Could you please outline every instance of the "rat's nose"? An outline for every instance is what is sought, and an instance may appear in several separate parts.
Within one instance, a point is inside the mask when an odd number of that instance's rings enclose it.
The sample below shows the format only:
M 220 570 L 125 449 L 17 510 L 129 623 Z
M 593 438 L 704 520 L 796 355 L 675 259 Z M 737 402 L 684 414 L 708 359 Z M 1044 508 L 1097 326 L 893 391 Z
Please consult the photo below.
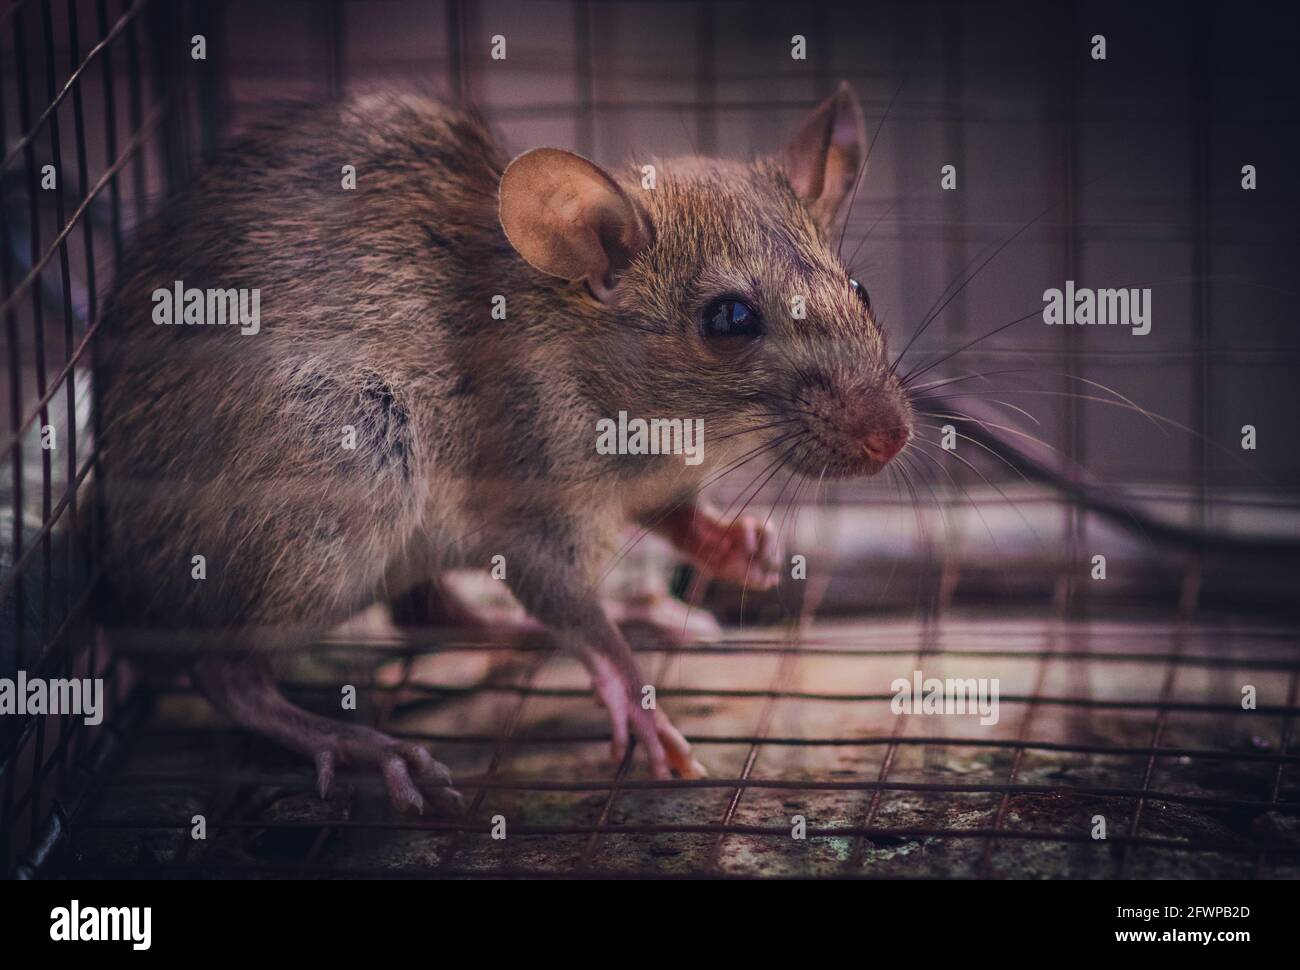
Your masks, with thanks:
M 893 428 L 882 430 L 872 431 L 866 435 L 863 441 L 863 449 L 870 458 L 883 464 L 895 457 L 903 448 L 908 439 L 908 431 L 904 428 Z

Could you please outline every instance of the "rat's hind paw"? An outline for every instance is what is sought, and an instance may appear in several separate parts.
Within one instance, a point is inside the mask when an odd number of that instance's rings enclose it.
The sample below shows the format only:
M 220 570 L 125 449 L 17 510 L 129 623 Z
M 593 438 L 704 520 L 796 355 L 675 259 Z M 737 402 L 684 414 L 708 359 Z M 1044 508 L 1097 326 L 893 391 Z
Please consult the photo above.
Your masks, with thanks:
M 392 804 L 400 811 L 423 813 L 427 803 L 442 813 L 462 813 L 463 799 L 451 785 L 451 772 L 418 743 L 399 740 L 367 726 L 344 724 L 304 710 L 289 702 L 279 691 L 261 657 L 236 658 L 213 655 L 196 662 L 190 674 L 197 688 L 219 709 L 239 725 L 311 759 L 316 768 L 317 789 L 322 798 L 327 795 L 338 767 L 379 769 Z
M 397 740 L 370 728 L 324 721 L 330 727 L 312 732 L 309 740 L 303 740 L 313 748 L 311 753 L 316 766 L 318 791 L 322 798 L 327 796 L 337 765 L 376 768 L 380 771 L 391 802 L 398 810 L 423 814 L 427 803 L 431 803 L 438 814 L 462 814 L 464 810 L 463 798 L 451 785 L 451 772 L 418 743 Z

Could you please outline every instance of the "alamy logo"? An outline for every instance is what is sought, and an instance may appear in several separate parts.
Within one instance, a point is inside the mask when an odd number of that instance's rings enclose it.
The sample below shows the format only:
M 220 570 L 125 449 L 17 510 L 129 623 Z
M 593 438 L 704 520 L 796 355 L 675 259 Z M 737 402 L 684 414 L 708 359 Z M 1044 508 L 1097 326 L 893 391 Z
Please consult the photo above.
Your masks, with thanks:
M 618 419 L 603 418 L 596 421 L 596 452 L 602 455 L 683 455 L 687 466 L 699 465 L 703 459 L 702 453 L 704 432 L 702 419 L 696 419 L 628 418 L 627 411 L 618 411 Z
M 1049 325 L 1117 325 L 1132 326 L 1132 335 L 1144 335 L 1150 332 L 1151 318 L 1151 289 L 1102 289 L 1076 288 L 1074 280 L 1067 280 L 1064 291 L 1054 288 L 1045 290 L 1043 294 L 1044 303 L 1043 320 Z
M 0 714 L 35 715 L 70 715 L 83 717 L 85 725 L 94 726 L 100 724 L 103 718 L 103 680 L 98 678 L 62 679 L 28 678 L 26 670 L 18 670 L 15 678 L 0 678 Z
M 134 950 L 148 950 L 151 945 L 151 907 L 82 907 L 77 899 L 73 899 L 68 907 L 56 907 L 51 912 L 50 938 L 54 941 L 69 942 L 130 941 Z
M 154 303 L 152 318 L 156 325 L 216 325 L 239 324 L 241 335 L 256 335 L 260 329 L 260 288 L 201 289 L 185 287 L 183 281 L 177 279 L 171 288 L 156 288 L 151 295 Z
M 924 679 L 921 670 L 914 670 L 911 678 L 898 678 L 891 682 L 891 691 L 895 694 L 890 704 L 893 714 L 961 715 L 979 713 L 981 726 L 996 724 L 999 719 L 999 679 L 974 678 L 941 680 L 937 678 Z

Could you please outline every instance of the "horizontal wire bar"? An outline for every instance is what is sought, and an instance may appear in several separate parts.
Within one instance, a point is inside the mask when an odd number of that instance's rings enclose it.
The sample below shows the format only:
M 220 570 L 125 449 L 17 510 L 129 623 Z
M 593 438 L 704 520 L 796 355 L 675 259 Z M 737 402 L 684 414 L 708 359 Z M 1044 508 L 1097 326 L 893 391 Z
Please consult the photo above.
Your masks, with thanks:
M 1259 751 L 1246 752 L 1199 748 L 1132 746 L 936 736 L 902 737 L 761 737 L 754 735 L 714 735 L 691 733 L 689 739 L 693 746 L 760 744 L 793 747 L 870 747 L 894 744 L 923 747 L 955 747 L 1040 750 L 1064 753 L 1173 757 L 1209 760 L 1274 764 L 1300 763 L 1300 754 L 1283 754 Z M 497 739 L 493 734 L 458 734 L 434 732 L 388 731 L 390 735 L 401 739 L 441 744 L 490 744 Z M 518 743 L 539 745 L 608 743 L 610 736 L 599 732 L 564 734 L 541 734 L 532 732 L 517 739 Z M 240 729 L 203 726 L 169 726 L 164 729 L 143 728 L 139 737 L 242 736 Z M 142 777 L 162 782 L 177 775 L 148 776 L 132 774 L 120 783 L 130 783 Z
M 1120 652 L 986 650 L 982 649 L 937 648 L 927 651 L 929 655 L 962 658 L 1127 662 L 1150 664 L 1171 662 L 1193 667 L 1216 667 L 1289 671 L 1300 669 L 1300 657 L 1293 661 L 1266 659 L 1237 659 L 1219 656 L 1159 654 L 1131 654 Z M 460 653 L 535 653 L 550 649 L 544 644 L 498 644 L 453 642 L 416 646 L 391 645 L 361 641 L 323 641 L 319 643 L 284 648 L 286 652 L 314 653 L 324 649 L 372 655 L 379 653 L 395 658 Z M 857 658 L 908 656 L 916 654 L 915 648 L 841 648 L 812 646 L 800 652 L 778 644 L 746 646 L 714 643 L 690 645 L 689 655 L 756 656 L 779 656 L 793 652 L 810 657 Z M 646 654 L 671 653 L 679 649 L 671 646 L 654 644 L 638 647 L 637 652 Z
M 1169 701 L 1136 699 L 1112 700 L 1012 694 L 1000 694 L 1001 703 L 1030 703 L 1090 709 L 1127 710 L 1161 710 L 1227 714 L 1269 714 L 1300 715 L 1300 706 L 1260 704 L 1248 710 L 1239 705 L 1190 701 Z M 665 687 L 657 690 L 658 697 L 707 698 L 767 698 L 814 701 L 833 703 L 868 703 L 892 701 L 896 694 L 818 693 L 792 690 Z M 503 693 L 560 698 L 590 699 L 590 691 L 582 688 L 527 687 L 514 684 L 485 684 L 476 687 L 409 683 L 402 685 L 376 685 L 367 689 L 373 694 L 415 692 L 433 698 L 447 696 L 469 696 L 481 693 Z M 281 689 L 305 693 L 320 692 L 337 693 L 337 685 L 281 681 Z M 171 696 L 195 693 L 187 688 L 169 686 L 159 689 L 159 693 Z
M 1300 801 L 1233 799 L 1133 788 L 1089 786 L 1034 785 L 1002 783 L 960 783 L 827 780 L 710 777 L 698 779 L 594 779 L 563 781 L 544 778 L 515 778 L 495 776 L 463 776 L 456 779 L 457 789 L 492 790 L 519 792 L 605 792 L 617 787 L 629 790 L 677 791 L 740 788 L 809 793 L 827 791 L 963 794 L 1066 795 L 1124 798 L 1135 798 L 1206 807 L 1266 810 L 1300 809 Z M 315 779 L 297 772 L 276 774 L 273 779 L 284 785 L 291 780 L 301 780 L 305 790 L 315 791 Z M 370 828 L 383 829 L 385 823 L 370 823 Z M 244 781 L 255 781 L 258 776 L 251 776 Z
M 1009 838 L 1035 842 L 1130 843 L 1142 837 L 1118 836 L 1095 840 L 1091 835 L 1048 831 L 982 828 L 890 828 L 850 826 L 808 826 L 805 831 L 808 838 L 860 837 L 895 840 L 899 839 L 958 838 L 997 840 L 1005 835 Z M 715 834 L 791 837 L 791 827 L 713 823 L 645 823 L 542 825 L 516 824 L 510 827 L 511 836 L 559 836 L 600 834 L 625 835 L 684 834 Z M 227 821 L 209 826 L 209 832 L 216 830 L 289 830 L 321 827 L 357 831 L 453 833 L 490 835 L 493 829 L 492 822 L 475 824 L 435 819 L 379 826 L 365 822 L 332 819 L 306 822 Z M 117 819 L 100 823 L 76 823 L 73 829 L 103 831 L 140 829 L 188 831 L 193 827 L 190 821 L 135 822 Z M 1152 840 L 1163 846 L 1208 851 L 1258 852 L 1262 847 L 1254 843 L 1220 842 L 1190 842 L 1168 839 Z M 1300 854 L 1300 846 L 1270 846 L 1263 847 L 1264 852 Z

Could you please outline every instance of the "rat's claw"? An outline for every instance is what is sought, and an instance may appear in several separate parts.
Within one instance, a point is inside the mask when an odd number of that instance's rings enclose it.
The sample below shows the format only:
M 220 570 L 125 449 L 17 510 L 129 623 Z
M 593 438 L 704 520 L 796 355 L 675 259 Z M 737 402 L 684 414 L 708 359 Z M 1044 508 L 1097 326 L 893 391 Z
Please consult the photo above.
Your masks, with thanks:
M 398 811 L 412 810 L 417 814 L 423 815 L 424 800 L 411 778 L 405 761 L 399 756 L 391 756 L 382 762 L 381 769 L 390 799 Z
M 316 774 L 316 789 L 322 799 L 327 798 L 339 767 L 380 771 L 390 798 L 396 809 L 423 812 L 427 799 L 446 809 L 462 809 L 461 797 L 450 787 L 451 773 L 420 744 L 397 739 L 367 726 L 343 723 L 301 710 L 288 702 L 278 690 L 265 663 L 246 660 L 235 662 L 221 657 L 207 657 L 191 670 L 197 686 L 222 710 L 243 727 L 266 735 L 312 760 Z
M 659 737 L 667 753 L 669 764 L 680 778 L 693 779 L 708 777 L 708 773 L 704 766 L 693 757 L 690 744 L 662 710 L 656 710 L 656 726 Z
M 333 752 L 329 750 L 322 750 L 315 755 L 314 759 L 317 775 L 317 789 L 321 801 L 326 799 L 332 786 L 336 763 L 336 758 Z
M 427 804 L 432 803 L 443 813 L 462 813 L 464 806 L 463 799 L 451 785 L 451 773 L 422 746 L 414 742 L 400 741 L 367 727 L 335 724 L 326 721 L 328 734 L 313 756 L 317 771 L 317 789 L 323 799 L 331 787 L 336 769 L 340 765 L 377 768 L 381 774 L 391 803 L 399 811 L 423 815 Z
M 650 711 L 637 706 L 632 711 L 631 723 L 633 732 L 645 748 L 649 759 L 651 774 L 655 779 L 668 779 L 672 777 L 667 755 L 660 739 L 656 725 L 656 711 Z
M 460 793 L 451 786 L 452 777 L 448 768 L 439 762 L 421 745 L 413 743 L 407 743 L 401 746 L 401 750 L 409 765 L 414 767 L 416 783 L 423 792 L 437 803 L 444 812 L 460 815 L 464 812 L 464 801 Z

